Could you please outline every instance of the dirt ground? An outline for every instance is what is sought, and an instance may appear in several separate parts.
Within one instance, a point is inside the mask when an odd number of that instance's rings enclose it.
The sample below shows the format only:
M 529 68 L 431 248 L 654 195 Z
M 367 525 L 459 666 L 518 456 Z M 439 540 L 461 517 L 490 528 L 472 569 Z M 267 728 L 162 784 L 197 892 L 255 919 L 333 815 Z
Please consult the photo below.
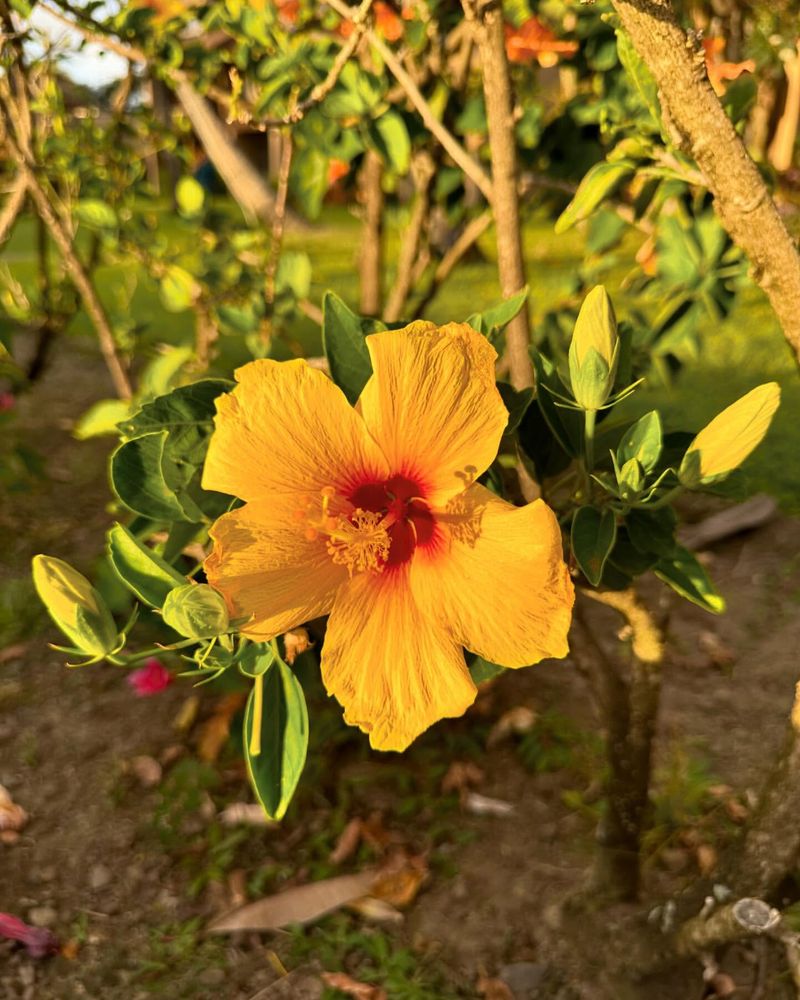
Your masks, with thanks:
M 502 977 L 516 999 L 699 1000 L 703 993 L 700 965 L 690 963 L 655 981 L 609 986 L 603 974 L 609 934 L 618 921 L 645 917 L 657 901 L 711 867 L 716 844 L 737 818 L 731 802 L 747 805 L 779 749 L 797 676 L 800 644 L 800 522 L 784 517 L 718 545 L 707 556 L 710 570 L 729 603 L 728 614 L 717 619 L 686 603 L 674 600 L 659 741 L 661 837 L 649 845 L 646 902 L 597 914 L 608 934 L 598 937 L 594 962 L 572 963 L 562 935 L 559 902 L 583 885 L 590 855 L 596 809 L 597 724 L 583 679 L 569 660 L 502 676 L 472 718 L 436 727 L 404 761 L 367 752 L 358 734 L 342 734 L 333 718 L 331 751 L 310 765 L 309 779 L 283 828 L 240 828 L 235 837 L 213 818 L 222 804 L 249 797 L 236 751 L 224 752 L 217 770 L 196 766 L 192 737 L 177 732 L 174 721 L 192 688 L 179 682 L 155 698 L 135 699 L 119 670 L 105 665 L 70 671 L 45 642 L 56 637 L 39 611 L 27 575 L 31 554 L 45 550 L 89 570 L 109 521 L 104 442 L 77 443 L 69 435 L 69 422 L 101 394 L 105 377 L 91 352 L 73 343 L 58 353 L 44 380 L 20 402 L 18 429 L 44 457 L 50 478 L 0 496 L 0 782 L 32 817 L 16 843 L 0 846 L 0 909 L 54 930 L 67 954 L 36 962 L 9 944 L 0 943 L 0 1000 L 251 998 L 277 979 L 275 952 L 288 969 L 311 961 L 331 971 L 360 969 L 356 952 L 373 931 L 362 918 L 349 917 L 322 938 L 310 932 L 228 940 L 201 935 L 208 920 L 231 904 L 231 885 L 245 883 L 250 897 L 329 872 L 323 862 L 347 818 L 384 808 L 387 824 L 431 852 L 431 876 L 398 925 L 382 931 L 395 949 L 429 971 L 431 985 L 386 987 L 389 1000 L 478 995 L 480 979 Z M 511 816 L 480 816 L 461 810 L 457 798 L 435 792 L 450 761 L 475 760 L 485 774 L 479 792 L 514 805 Z M 782 998 L 786 987 L 777 953 L 748 946 L 728 958 L 741 997 Z M 486 750 L 485 735 L 505 710 L 523 705 L 549 719 L 548 738 L 565 759 L 512 739 Z M 162 763 L 162 778 L 146 788 L 129 763 L 142 754 Z M 727 828 L 706 815 L 715 795 L 734 815 Z M 215 694 L 203 693 L 199 717 L 213 710 Z M 706 803 L 691 813 L 693 794 Z M 280 996 L 306 996 L 299 987 Z

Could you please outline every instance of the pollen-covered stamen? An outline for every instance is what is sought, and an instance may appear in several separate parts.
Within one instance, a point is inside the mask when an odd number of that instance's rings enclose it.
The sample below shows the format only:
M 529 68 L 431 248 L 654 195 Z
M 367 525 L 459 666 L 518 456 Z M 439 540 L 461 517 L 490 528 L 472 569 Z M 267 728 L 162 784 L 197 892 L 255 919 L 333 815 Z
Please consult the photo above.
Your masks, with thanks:
M 386 564 L 391 545 L 391 538 L 388 530 L 392 522 L 391 515 L 371 511 L 355 505 L 337 493 L 333 487 L 324 487 L 316 501 L 307 499 L 294 516 L 303 526 L 306 539 L 312 542 L 321 537 L 325 539 L 327 550 L 334 563 L 345 566 L 351 577 L 354 573 L 369 570 L 381 572 Z
M 351 577 L 354 572 L 362 572 L 367 570 L 382 571 L 388 557 L 391 540 L 383 517 L 377 513 L 356 508 L 348 518 L 339 517 L 335 528 L 328 532 L 327 549 L 334 562 L 346 566 Z

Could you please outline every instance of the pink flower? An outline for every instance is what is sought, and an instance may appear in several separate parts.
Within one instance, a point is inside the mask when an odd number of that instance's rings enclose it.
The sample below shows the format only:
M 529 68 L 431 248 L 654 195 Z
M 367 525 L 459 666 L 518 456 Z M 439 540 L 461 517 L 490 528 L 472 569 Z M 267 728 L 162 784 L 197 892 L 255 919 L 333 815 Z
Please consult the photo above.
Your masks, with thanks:
M 158 693 L 166 688 L 173 680 L 173 676 L 158 658 L 152 657 L 145 661 L 144 666 L 133 671 L 127 676 L 127 681 L 138 697 L 148 697 Z
M 0 392 L 0 413 L 9 411 L 14 408 L 16 402 L 14 394 L 8 391 Z
M 0 936 L 20 942 L 32 958 L 42 958 L 55 954 L 59 951 L 59 942 L 50 930 L 31 926 L 11 914 L 0 912 Z

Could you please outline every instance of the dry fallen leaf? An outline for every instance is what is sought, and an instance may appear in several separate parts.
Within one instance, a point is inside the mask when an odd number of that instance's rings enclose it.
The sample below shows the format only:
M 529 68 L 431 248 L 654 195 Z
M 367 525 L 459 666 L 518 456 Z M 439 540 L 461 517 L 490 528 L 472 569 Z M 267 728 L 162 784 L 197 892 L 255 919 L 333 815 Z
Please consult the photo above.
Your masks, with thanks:
M 515 810 L 515 806 L 511 803 L 498 799 L 482 795 L 476 792 L 469 792 L 465 798 L 464 805 L 466 811 L 479 816 L 489 815 L 501 817 L 505 817 L 513 814 Z
M 211 763 L 215 762 L 229 737 L 231 725 L 234 715 L 245 705 L 246 695 L 242 692 L 236 692 L 225 695 L 218 699 L 209 718 L 204 721 L 200 729 L 197 747 L 198 756 L 204 763 Z
M 335 846 L 329 856 L 329 861 L 334 864 L 341 864 L 355 853 L 361 840 L 363 823 L 360 818 L 354 818 L 347 823 L 339 837 Z
M 219 818 L 222 824 L 230 826 L 240 824 L 254 826 L 277 826 L 278 822 L 267 817 L 262 806 L 257 803 L 234 802 L 230 804 L 219 813 Z
M 527 706 L 517 706 L 505 712 L 491 728 L 486 741 L 487 748 L 492 748 L 510 736 L 523 734 L 530 731 L 534 726 L 537 720 L 537 714 L 534 709 Z
M 162 768 L 158 761 L 151 756 L 141 755 L 131 759 L 129 763 L 130 772 L 134 775 L 143 787 L 148 788 L 155 787 L 161 781 L 162 773 Z
M 324 972 L 321 977 L 327 985 L 340 991 L 355 1000 L 388 1000 L 388 995 L 383 989 L 377 986 L 357 981 L 344 973 L 334 973 Z
M 212 922 L 208 929 L 211 933 L 226 933 L 244 930 L 275 930 L 291 924 L 306 924 L 371 892 L 376 873 L 372 870 L 353 875 L 346 875 L 291 888 L 237 909 Z
M 724 644 L 717 634 L 710 630 L 703 630 L 698 637 L 698 646 L 708 657 L 710 664 L 722 670 L 730 668 L 736 661 L 736 654 L 731 648 Z
M 10 794 L 4 786 L 0 784 L 0 843 L 12 844 L 19 838 L 19 832 L 25 825 L 29 818 L 26 810 L 13 801 Z
M 487 977 L 483 974 L 479 976 L 476 986 L 477 993 L 485 998 L 485 1000 L 514 1000 L 514 996 L 507 984 L 500 979 Z
M 745 822 L 749 814 L 748 808 L 737 799 L 732 797 L 726 800 L 724 804 L 725 811 L 732 821 L 739 824 Z
M 367 896 L 347 904 L 348 908 L 354 911 L 367 920 L 375 923 L 396 924 L 402 923 L 404 915 L 390 903 L 372 896 Z
M 441 782 L 441 790 L 444 795 L 456 790 L 463 795 L 469 787 L 481 784 L 484 778 L 484 772 L 475 764 L 471 762 L 454 761 L 448 769 Z
M 695 855 L 699 871 L 702 876 L 707 877 L 712 874 L 717 865 L 718 857 L 716 849 L 711 844 L 701 843 L 696 848 Z
M 714 990 L 714 996 L 721 998 L 726 998 L 734 996 L 737 992 L 737 986 L 732 977 L 725 973 L 721 972 L 716 972 L 709 983 Z
M 21 658 L 24 654 L 29 644 L 27 643 L 18 643 L 6 647 L 0 650 L 0 664 Z
M 408 906 L 416 897 L 421 886 L 428 875 L 428 868 L 424 857 L 420 855 L 410 855 L 400 850 L 392 857 L 376 876 L 369 894 L 396 907 L 402 908 Z

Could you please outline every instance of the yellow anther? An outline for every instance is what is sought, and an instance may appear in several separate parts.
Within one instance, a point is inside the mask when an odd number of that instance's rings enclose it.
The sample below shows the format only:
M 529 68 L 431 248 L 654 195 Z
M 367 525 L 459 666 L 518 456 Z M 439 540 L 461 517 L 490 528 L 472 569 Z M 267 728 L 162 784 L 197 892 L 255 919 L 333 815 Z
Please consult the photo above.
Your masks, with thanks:
M 391 541 L 381 514 L 356 508 L 349 519 L 342 517 L 338 518 L 335 529 L 329 532 L 327 548 L 334 562 L 347 567 L 349 575 L 367 570 L 382 571 L 389 553 Z

